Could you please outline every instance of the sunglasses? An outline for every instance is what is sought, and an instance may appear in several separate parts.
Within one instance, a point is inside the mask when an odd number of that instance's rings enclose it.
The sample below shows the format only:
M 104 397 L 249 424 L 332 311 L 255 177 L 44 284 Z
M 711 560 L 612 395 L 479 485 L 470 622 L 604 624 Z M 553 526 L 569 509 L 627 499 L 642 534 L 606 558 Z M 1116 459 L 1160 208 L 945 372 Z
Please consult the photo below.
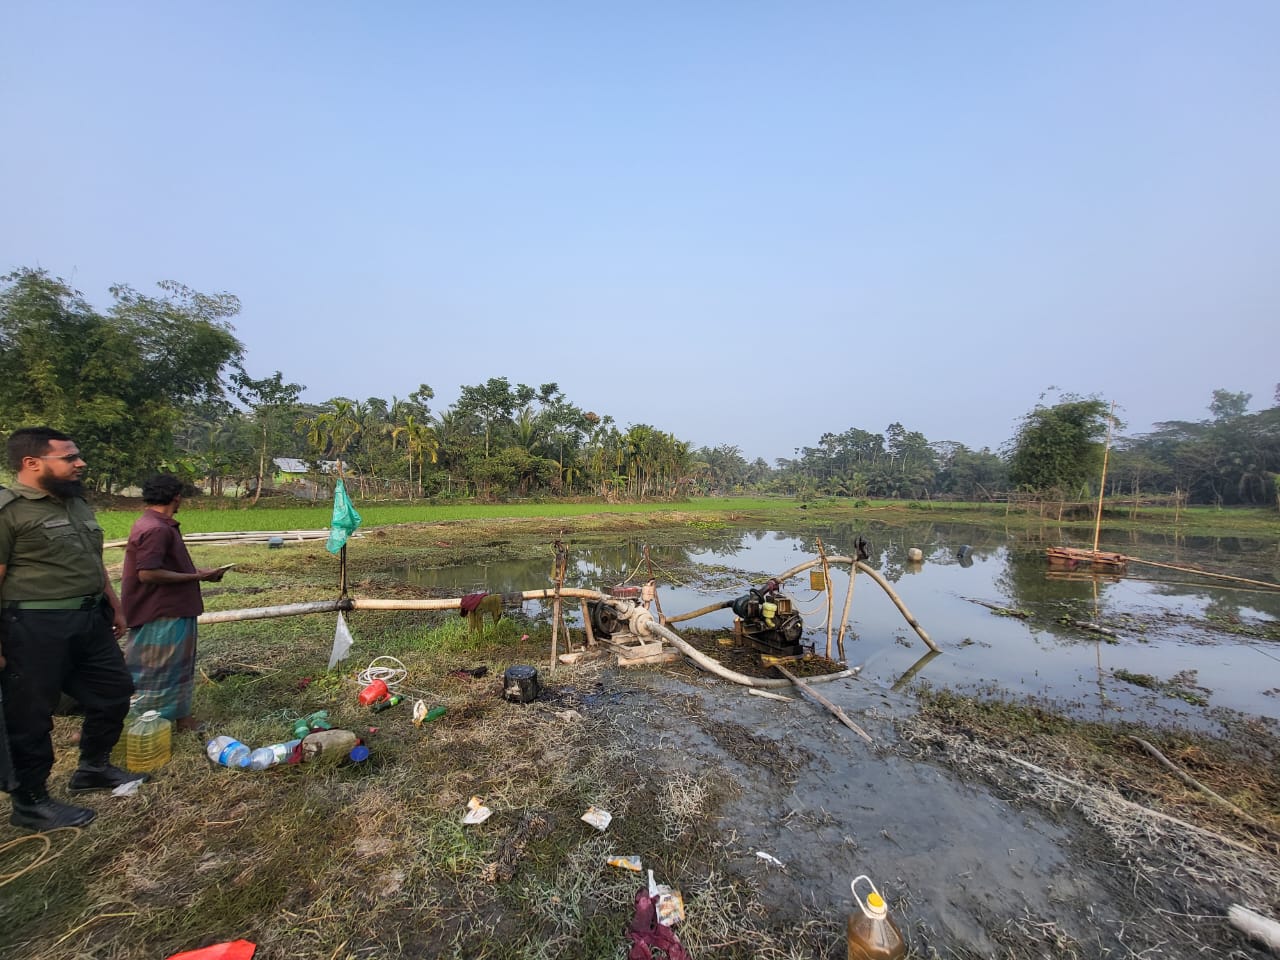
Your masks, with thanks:
M 42 455 L 38 459 L 49 459 L 60 460 L 70 464 L 74 464 L 82 459 L 82 454 L 79 452 L 66 455 Z

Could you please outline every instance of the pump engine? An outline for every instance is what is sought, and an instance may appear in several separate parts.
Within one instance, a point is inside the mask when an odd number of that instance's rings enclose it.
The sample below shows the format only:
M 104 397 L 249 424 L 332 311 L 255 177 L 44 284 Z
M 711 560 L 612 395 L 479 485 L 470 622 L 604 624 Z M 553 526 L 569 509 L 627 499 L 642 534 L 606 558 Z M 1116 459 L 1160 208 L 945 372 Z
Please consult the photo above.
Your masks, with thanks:
M 751 588 L 749 593 L 734 600 L 730 607 L 739 619 L 741 634 L 757 652 L 774 656 L 799 657 L 806 653 L 806 646 L 801 643 L 804 627 L 800 614 L 795 611 L 791 599 L 780 591 L 776 580 L 771 579 L 762 588 Z

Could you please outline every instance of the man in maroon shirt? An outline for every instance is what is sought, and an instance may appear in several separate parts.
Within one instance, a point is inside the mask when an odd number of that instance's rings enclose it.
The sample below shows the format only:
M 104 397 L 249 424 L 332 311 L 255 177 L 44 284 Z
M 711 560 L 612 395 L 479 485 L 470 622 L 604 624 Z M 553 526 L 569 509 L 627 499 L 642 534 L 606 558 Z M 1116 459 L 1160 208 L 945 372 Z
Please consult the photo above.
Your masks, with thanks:
M 129 633 L 125 659 L 136 687 L 135 711 L 157 710 L 181 729 L 194 729 L 198 725 L 190 716 L 196 649 L 196 618 L 204 610 L 199 581 L 219 582 L 228 568 L 198 569 L 193 564 L 174 516 L 183 500 L 184 483 L 172 475 L 162 474 L 147 479 L 142 488 L 146 508 L 131 530 L 125 552 L 121 597 Z

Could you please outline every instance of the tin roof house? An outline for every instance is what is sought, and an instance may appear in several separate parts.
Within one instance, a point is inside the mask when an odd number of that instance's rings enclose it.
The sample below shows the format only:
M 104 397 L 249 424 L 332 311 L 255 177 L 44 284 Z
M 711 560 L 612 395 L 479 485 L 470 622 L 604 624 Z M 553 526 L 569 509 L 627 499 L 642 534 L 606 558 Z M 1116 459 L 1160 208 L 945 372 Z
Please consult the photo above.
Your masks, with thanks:
M 331 483 L 325 482 L 325 478 L 338 475 L 345 470 L 346 464 L 336 460 L 308 461 L 300 458 L 278 457 L 273 459 L 275 471 L 269 482 L 272 489 L 290 493 L 299 498 L 309 500 L 324 499 L 331 495 Z

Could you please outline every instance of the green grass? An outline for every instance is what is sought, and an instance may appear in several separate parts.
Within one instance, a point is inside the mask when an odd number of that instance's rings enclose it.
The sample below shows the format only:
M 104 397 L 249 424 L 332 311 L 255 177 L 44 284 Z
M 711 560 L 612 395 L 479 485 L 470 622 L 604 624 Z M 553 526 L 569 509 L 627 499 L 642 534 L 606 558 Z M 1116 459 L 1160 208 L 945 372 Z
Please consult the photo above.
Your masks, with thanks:
M 774 510 L 782 506 L 794 507 L 794 501 L 771 499 L 700 498 L 677 503 L 655 502 L 611 504 L 597 502 L 466 504 L 437 505 L 422 503 L 372 503 L 355 501 L 365 528 L 407 523 L 435 523 L 470 520 L 492 521 L 517 518 L 546 519 L 603 514 L 654 514 L 684 511 L 703 513 L 730 513 Z M 184 506 L 178 518 L 185 533 L 321 529 L 329 526 L 333 507 L 327 502 L 311 506 L 259 506 L 255 508 L 228 508 L 213 501 L 194 500 Z M 126 537 L 141 508 L 137 510 L 102 510 L 96 514 L 108 540 Z
M 928 502 L 826 498 L 802 504 L 788 497 L 725 498 L 694 498 L 678 502 L 609 503 L 591 502 L 448 504 L 356 501 L 364 530 L 399 524 L 471 521 L 546 520 L 602 515 L 663 517 L 667 526 L 683 523 L 704 531 L 731 518 L 785 519 L 789 524 L 818 523 L 853 515 L 882 520 L 919 521 L 924 514 L 933 522 L 957 521 L 1020 528 L 1051 526 L 1066 529 L 1093 530 L 1093 519 L 1059 521 L 1017 508 L 1007 513 L 1003 504 L 940 501 Z M 261 504 L 257 507 L 237 506 L 235 501 L 202 498 L 185 504 L 179 517 L 184 533 L 321 529 L 329 525 L 332 507 L 327 501 L 313 506 Z M 1219 509 L 1207 506 L 1182 509 L 1176 516 L 1171 508 L 1146 508 L 1133 520 L 1127 514 L 1104 514 L 1104 526 L 1109 530 L 1175 530 L 1180 534 L 1280 537 L 1280 512 L 1264 508 Z M 141 507 L 137 509 L 101 510 L 97 515 L 109 541 L 125 538 Z

